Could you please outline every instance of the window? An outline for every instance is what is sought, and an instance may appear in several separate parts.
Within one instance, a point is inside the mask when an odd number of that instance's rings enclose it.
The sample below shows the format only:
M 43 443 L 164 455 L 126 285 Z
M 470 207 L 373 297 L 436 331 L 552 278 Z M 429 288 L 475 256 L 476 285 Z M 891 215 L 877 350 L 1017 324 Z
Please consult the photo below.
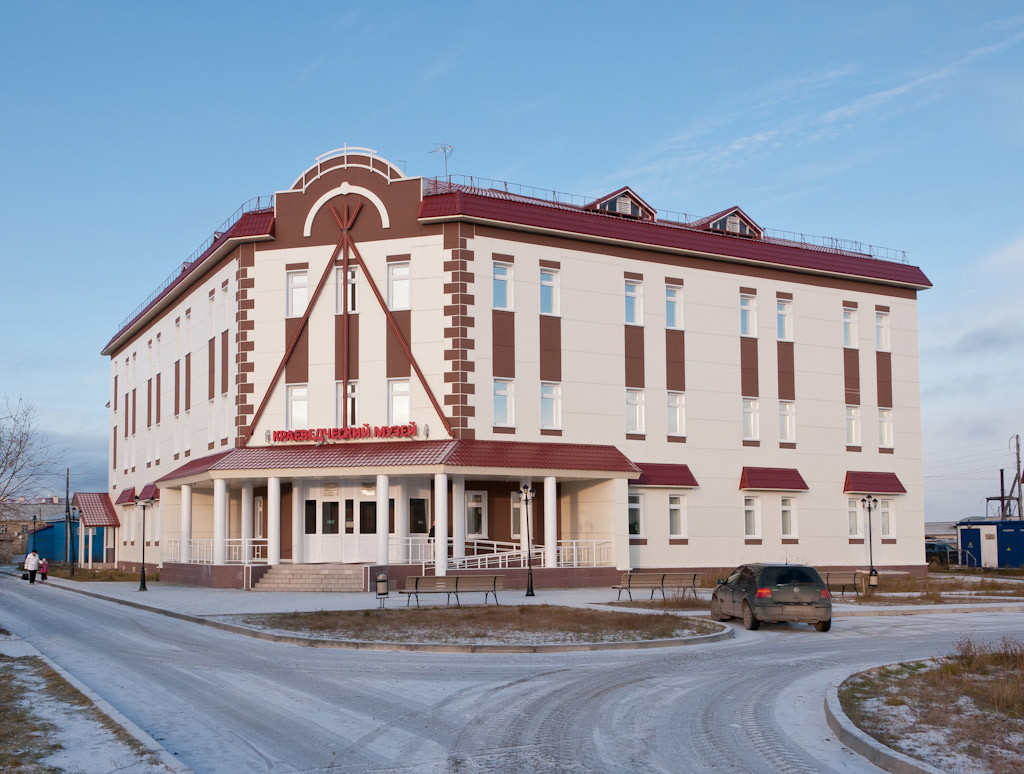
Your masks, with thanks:
M 887 352 L 891 351 L 891 334 L 890 315 L 886 312 L 876 312 L 875 318 L 876 336 L 876 351 Z
M 860 411 L 860 406 L 846 406 L 846 420 L 845 424 L 846 438 L 846 444 L 849 446 L 861 446 L 861 440 Z
M 642 283 L 638 281 L 627 281 L 625 283 L 625 323 L 632 325 L 642 325 L 643 314 L 642 305 Z
M 879 501 L 878 511 L 881 528 L 881 536 L 884 538 L 894 538 L 893 501 L 884 499 Z
M 743 420 L 743 440 L 759 440 L 759 434 L 758 399 L 744 398 L 742 402 Z
M 521 539 L 522 508 L 522 504 L 518 494 L 513 493 L 511 496 L 511 519 L 510 534 L 512 539 L 516 540 Z
M 680 392 L 667 392 L 667 434 L 671 436 L 686 436 L 685 421 L 685 394 Z
M 546 429 L 559 429 L 561 425 L 561 408 L 560 383 L 541 382 L 541 428 Z
M 294 385 L 287 387 L 287 411 L 286 418 L 287 430 L 304 429 L 308 427 L 308 385 Z
M 844 307 L 843 312 L 843 325 L 844 347 L 849 348 L 855 348 L 858 346 L 857 341 L 857 309 L 854 308 Z
M 645 433 L 644 390 L 626 389 L 626 433 Z
M 514 427 L 514 382 L 510 380 L 501 380 L 495 379 L 493 385 L 493 422 L 495 426 Z
M 348 426 L 352 426 L 357 424 L 358 416 L 358 385 L 357 381 L 348 381 L 347 396 L 345 396 L 344 382 L 336 382 L 336 422 L 339 427 L 344 426 L 345 413 L 347 410 L 347 418 Z M 344 404 L 347 397 L 347 406 Z
M 892 409 L 878 409 L 879 448 L 892 448 L 894 444 L 893 422 Z
M 552 315 L 558 315 L 560 311 L 559 277 L 560 273 L 556 270 L 544 268 L 540 272 L 540 310 L 541 314 Z
M 744 533 L 746 538 L 755 538 L 760 536 L 760 505 L 758 497 L 744 497 Z
M 336 313 L 341 315 L 344 311 L 344 307 L 346 296 L 348 300 L 348 313 L 358 313 L 358 303 L 356 273 L 356 267 L 350 267 L 348 271 L 348 281 L 346 284 L 343 279 L 344 269 L 338 268 L 336 272 Z
M 792 401 L 779 401 L 779 436 L 780 442 L 795 443 L 796 439 L 795 434 L 795 403 Z
M 306 271 L 295 271 L 286 273 L 287 294 L 286 305 L 286 317 L 299 317 L 305 312 L 308 302 L 308 275 Z
M 630 536 L 640 536 L 643 534 L 642 529 L 642 495 L 635 493 L 628 494 L 628 527 Z
M 388 303 L 389 309 L 396 310 L 410 309 L 410 265 L 406 263 L 389 263 L 388 268 Z
M 469 538 L 487 538 L 487 501 L 486 492 L 466 492 L 466 533 Z
M 493 263 L 492 302 L 494 310 L 513 310 L 513 268 L 512 264 Z
M 684 326 L 683 317 L 683 287 L 668 285 L 666 288 L 666 327 L 670 329 L 682 330 Z
M 408 379 L 402 380 L 388 380 L 388 425 L 394 425 L 408 424 L 410 418 L 410 383 Z
M 795 537 L 797 533 L 796 516 L 796 509 L 794 499 L 789 497 L 782 497 L 780 506 L 781 528 L 781 533 L 782 537 Z
M 756 296 L 750 295 L 740 295 L 740 328 L 741 336 L 756 337 Z
M 784 299 L 777 299 L 777 337 L 779 341 L 793 341 L 793 336 L 792 301 Z
M 859 502 L 857 498 L 852 497 L 848 499 L 848 533 L 850 537 L 861 537 L 861 531 L 859 509 Z
M 331 502 L 323 502 L 321 506 L 322 510 L 322 534 L 326 535 L 333 534 L 339 534 L 340 530 L 339 513 L 339 502 L 333 501 Z
M 671 538 L 685 538 L 687 535 L 687 530 L 685 500 L 684 496 L 680 494 L 669 494 L 669 533 Z
M 317 504 L 316 500 L 305 500 L 304 505 L 304 534 L 310 535 L 317 534 Z
M 359 532 L 364 535 L 376 533 L 377 527 L 377 513 L 375 501 L 361 501 L 359 504 Z M 346 532 L 348 532 L 347 523 L 346 524 Z M 346 521 L 348 517 L 346 513 Z

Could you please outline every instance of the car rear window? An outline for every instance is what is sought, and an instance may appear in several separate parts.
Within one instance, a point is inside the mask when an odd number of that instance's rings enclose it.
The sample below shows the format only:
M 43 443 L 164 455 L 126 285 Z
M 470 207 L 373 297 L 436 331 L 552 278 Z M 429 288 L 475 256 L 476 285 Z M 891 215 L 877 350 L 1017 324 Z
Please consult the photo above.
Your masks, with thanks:
M 814 569 L 806 567 L 769 567 L 764 569 L 762 577 L 761 586 L 777 586 L 795 584 L 822 584 L 820 577 Z

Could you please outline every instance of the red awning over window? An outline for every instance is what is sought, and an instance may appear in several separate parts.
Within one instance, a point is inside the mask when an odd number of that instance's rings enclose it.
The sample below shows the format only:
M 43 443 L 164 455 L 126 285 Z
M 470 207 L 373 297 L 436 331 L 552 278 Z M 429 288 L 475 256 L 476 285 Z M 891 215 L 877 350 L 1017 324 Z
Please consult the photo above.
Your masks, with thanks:
M 133 486 L 122 491 L 114 504 L 117 505 L 121 505 L 134 504 L 134 498 L 135 490 Z
M 797 469 L 786 468 L 745 467 L 742 470 L 739 488 L 745 490 L 807 491 L 809 488 Z
M 847 471 L 843 493 L 872 494 L 905 494 L 906 490 L 895 473 L 880 472 Z
M 692 488 L 699 486 L 697 481 L 686 464 L 646 463 L 634 463 L 641 471 L 641 477 L 630 482 L 633 486 L 668 486 Z
M 100 527 L 120 527 L 119 521 L 109 497 L 105 491 L 100 493 L 76 493 L 73 497 L 73 503 L 79 510 L 82 526 L 87 528 Z
M 155 501 L 160 499 L 160 492 L 154 483 L 149 483 L 143 487 L 139 496 L 139 500 L 147 500 L 152 497 Z

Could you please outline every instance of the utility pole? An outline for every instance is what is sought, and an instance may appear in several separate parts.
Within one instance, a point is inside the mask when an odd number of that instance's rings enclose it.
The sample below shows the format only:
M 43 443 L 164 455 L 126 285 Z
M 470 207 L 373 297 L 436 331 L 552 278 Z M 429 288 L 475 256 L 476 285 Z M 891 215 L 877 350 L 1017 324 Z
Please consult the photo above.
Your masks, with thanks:
M 1024 477 L 1021 465 L 1021 439 L 1019 434 L 1014 434 L 1009 440 L 1010 449 L 1015 452 L 1015 461 L 1014 476 L 1007 493 L 1005 486 L 1004 469 L 1000 469 L 1000 496 L 986 498 L 986 509 L 989 502 L 998 502 L 998 511 L 999 519 L 1004 520 L 1013 519 L 1024 520 L 1024 492 L 1022 492 L 1022 481 Z
M 70 575 L 74 578 L 75 570 L 74 537 L 73 525 L 71 519 L 69 488 L 70 474 L 70 469 L 66 468 L 66 486 L 65 509 L 66 532 L 67 538 L 65 545 L 66 561 L 70 562 Z
M 1011 499 L 1015 499 L 1017 505 L 1016 516 L 1017 520 L 1024 519 L 1024 497 L 1022 497 L 1022 479 L 1021 456 L 1021 439 L 1019 434 L 1015 434 L 1010 440 L 1015 446 L 1016 463 L 1015 472 L 1015 477 L 1010 489 L 1010 495 Z M 1016 487 L 1016 496 L 1012 495 Z

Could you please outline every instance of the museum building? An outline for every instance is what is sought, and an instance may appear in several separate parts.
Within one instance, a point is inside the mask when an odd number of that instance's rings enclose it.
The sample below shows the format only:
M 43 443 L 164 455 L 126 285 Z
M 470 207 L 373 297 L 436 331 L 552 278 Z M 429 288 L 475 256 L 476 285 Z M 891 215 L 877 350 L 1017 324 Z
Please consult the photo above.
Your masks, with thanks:
M 489 180 L 410 177 L 369 149 L 346 147 L 321 156 L 285 191 L 246 204 L 128 318 L 101 352 L 110 358 L 110 490 L 101 497 L 80 497 L 102 522 L 117 566 L 161 565 L 164 581 L 251 588 L 299 566 L 345 568 L 361 589 L 383 567 L 392 576 L 500 571 L 515 586 L 531 562 L 538 586 L 605 583 L 627 569 L 720 569 L 751 561 L 789 561 L 829 568 L 925 569 L 916 296 L 931 282 L 900 254 L 856 243 L 767 231 L 737 206 L 701 218 L 658 212 L 627 186 L 593 201 Z M 860 501 L 868 493 L 879 501 L 869 518 Z

